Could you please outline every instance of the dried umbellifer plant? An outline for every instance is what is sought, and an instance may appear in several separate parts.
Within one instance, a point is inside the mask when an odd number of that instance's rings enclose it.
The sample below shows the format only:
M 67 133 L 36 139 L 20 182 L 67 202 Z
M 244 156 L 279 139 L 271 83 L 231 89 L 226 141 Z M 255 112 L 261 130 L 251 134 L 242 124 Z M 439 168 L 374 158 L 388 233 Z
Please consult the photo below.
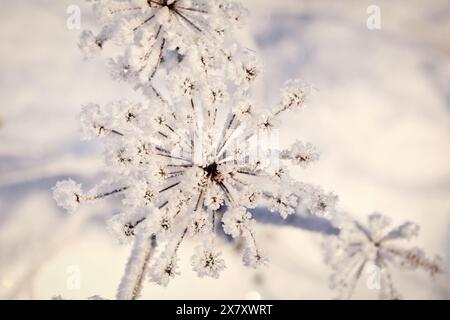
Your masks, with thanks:
M 83 107 L 80 118 L 83 139 L 100 139 L 104 145 L 106 161 L 112 170 L 112 176 L 85 192 L 80 184 L 70 180 L 58 182 L 53 191 L 58 205 L 73 213 L 81 204 L 119 195 L 122 199 L 121 213 L 113 216 L 108 225 L 123 243 L 134 242 L 133 247 L 117 296 L 118 300 L 139 298 L 145 278 L 164 286 L 178 274 L 178 253 L 185 239 L 190 238 L 199 243 L 191 260 L 193 270 L 201 277 L 207 276 L 217 278 L 225 266 L 218 244 L 225 236 L 243 243 L 243 263 L 251 268 L 267 264 L 267 258 L 258 244 L 252 214 L 254 208 L 267 208 L 287 221 L 301 211 L 311 215 L 332 218 L 335 212 L 336 194 L 324 192 L 320 187 L 297 181 L 290 176 L 286 167 L 288 163 L 306 168 L 320 157 L 311 144 L 298 141 L 285 150 L 271 142 L 278 132 L 284 114 L 303 110 L 313 92 L 312 87 L 299 80 L 288 81 L 282 90 L 280 102 L 269 109 L 253 103 L 251 88 L 253 82 L 261 73 L 261 67 L 250 50 L 244 49 L 233 40 L 233 30 L 241 24 L 248 13 L 239 3 L 223 0 L 132 0 L 128 1 L 100 0 L 92 3 L 102 25 L 97 35 L 90 31 L 83 32 L 80 45 L 87 54 L 100 53 L 109 56 L 109 66 L 115 79 L 128 82 L 143 93 L 146 102 L 116 101 L 104 106 L 90 104 Z M 362 239 L 357 247 L 347 236 L 347 229 L 337 229 L 336 252 L 343 249 L 342 261 L 329 259 L 337 273 L 355 258 L 351 250 L 364 252 L 364 242 L 377 241 L 380 253 L 373 261 L 384 267 L 389 257 L 403 257 L 403 262 L 440 272 L 441 268 L 421 255 L 391 247 L 384 249 L 384 243 L 396 237 L 375 238 L 361 226 Z M 155 245 L 162 248 L 156 255 Z M 115 50 L 107 50 L 109 42 Z

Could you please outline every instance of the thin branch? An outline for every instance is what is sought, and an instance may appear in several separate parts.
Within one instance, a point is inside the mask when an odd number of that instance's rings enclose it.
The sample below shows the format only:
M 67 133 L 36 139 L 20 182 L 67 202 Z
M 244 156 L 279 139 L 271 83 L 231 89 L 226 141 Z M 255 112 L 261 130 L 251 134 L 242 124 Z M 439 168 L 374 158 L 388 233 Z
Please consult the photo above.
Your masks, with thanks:
M 135 27 L 134 26 L 133 31 L 136 31 L 144 25 L 150 21 L 156 16 L 154 15 L 150 16 L 150 17 L 146 19 L 141 23 Z
M 154 247 L 153 241 L 151 237 L 141 235 L 136 237 L 133 248 L 131 253 L 123 276 L 117 292 L 116 298 L 119 300 L 134 300 L 138 299 L 141 293 L 145 276 Z
M 196 25 L 183 14 L 178 11 L 175 10 L 174 12 L 179 16 L 192 27 L 197 30 L 197 31 L 202 32 L 202 29 L 200 28 Z
M 122 12 L 133 11 L 137 10 L 141 10 L 143 8 L 141 7 L 128 7 L 130 8 L 114 9 L 108 8 L 110 14 L 112 15 Z
M 200 9 L 195 8 L 191 8 L 179 6 L 177 6 L 176 9 L 178 10 L 182 10 L 195 12 L 197 13 L 208 14 L 208 11 Z
M 166 191 L 175 187 L 181 183 L 182 182 L 178 182 L 176 183 L 175 183 L 159 191 L 159 193 L 162 193 Z
M 148 79 L 150 81 L 153 79 L 156 74 L 161 63 L 164 50 L 166 43 L 166 39 L 164 38 L 163 37 L 161 45 L 159 49 L 158 59 L 155 65 L 153 70 Z
M 87 197 L 86 200 L 96 200 L 104 198 L 115 194 L 120 193 L 128 189 L 128 187 L 124 187 L 122 188 L 116 189 L 108 192 L 99 194 L 91 197 Z

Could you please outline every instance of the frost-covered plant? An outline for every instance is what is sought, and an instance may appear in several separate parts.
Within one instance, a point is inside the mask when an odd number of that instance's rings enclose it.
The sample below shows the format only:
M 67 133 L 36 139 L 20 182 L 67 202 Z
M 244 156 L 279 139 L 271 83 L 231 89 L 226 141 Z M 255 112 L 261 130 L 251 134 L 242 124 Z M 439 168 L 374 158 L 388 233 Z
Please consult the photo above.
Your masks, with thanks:
M 101 24 L 97 33 L 87 29 L 81 36 L 80 47 L 88 57 L 107 51 L 110 71 L 115 79 L 127 81 L 139 88 L 146 94 L 159 96 L 159 91 L 153 81 L 161 67 L 172 73 L 178 68 L 187 65 L 191 73 L 195 71 L 197 77 L 220 73 L 227 67 L 232 70 L 241 69 L 241 74 L 228 71 L 228 76 L 237 83 L 244 84 L 245 80 L 254 77 L 258 71 L 255 59 L 249 51 L 238 49 L 227 35 L 239 26 L 248 12 L 238 3 L 226 0 L 133 0 L 129 1 L 111 0 L 93 0 L 93 8 Z M 115 50 L 105 50 L 109 42 Z
M 236 3 L 224 0 L 95 0 L 94 7 L 100 18 L 100 31 L 96 36 L 89 30 L 82 34 L 80 46 L 88 54 L 105 51 L 107 43 L 113 40 L 117 46 L 108 53 L 112 75 L 117 80 L 124 80 L 141 89 L 146 99 L 140 103 L 122 100 L 105 105 L 89 104 L 83 107 L 80 117 L 82 139 L 100 139 L 104 146 L 106 161 L 112 172 L 111 177 L 85 192 L 79 183 L 69 180 L 58 182 L 54 189 L 54 198 L 61 207 L 72 213 L 85 203 L 119 195 L 122 200 L 121 213 L 114 215 L 107 226 L 124 243 L 133 242 L 133 248 L 117 294 L 117 299 L 134 299 L 139 297 L 145 277 L 163 286 L 178 274 L 178 254 L 183 243 L 188 237 L 199 243 L 191 260 L 193 270 L 201 277 L 207 276 L 217 278 L 225 267 L 218 245 L 224 234 L 243 246 L 243 263 L 253 268 L 266 264 L 267 260 L 258 244 L 254 228 L 253 208 L 263 207 L 289 221 L 298 212 L 306 212 L 316 216 L 328 217 L 333 215 L 337 198 L 335 194 L 325 192 L 319 187 L 297 181 L 290 177 L 286 166 L 290 164 L 306 168 L 320 157 L 312 145 L 297 140 L 290 148 L 282 149 L 275 143 L 283 114 L 303 110 L 312 94 L 312 88 L 299 80 L 288 81 L 282 90 L 280 101 L 271 108 L 253 103 L 250 87 L 262 70 L 250 50 L 243 50 L 230 35 L 246 14 L 246 10 Z M 339 237 L 344 237 L 347 231 L 343 228 Z
M 58 183 L 53 192 L 58 205 L 73 213 L 82 203 L 120 194 L 123 200 L 123 213 L 114 216 L 108 224 L 122 242 L 135 241 L 134 249 L 119 291 L 119 298 L 138 297 L 146 270 L 153 281 L 165 286 L 177 273 L 177 255 L 182 242 L 188 237 L 196 238 L 200 244 L 191 260 L 193 268 L 199 276 L 217 277 L 226 265 L 215 245 L 217 229 L 221 228 L 230 238 L 240 239 L 244 245 L 243 263 L 253 267 L 265 264 L 266 259 L 257 243 L 250 209 L 263 205 L 285 218 L 297 211 L 300 205 L 314 214 L 325 215 L 333 211 L 336 195 L 324 193 L 320 188 L 293 180 L 282 163 L 286 161 L 305 167 L 319 158 L 313 146 L 297 141 L 289 150 L 279 150 L 270 140 L 276 135 L 282 114 L 303 109 L 311 93 L 311 87 L 298 80 L 288 82 L 282 92 L 282 100 L 270 110 L 259 107 L 252 102 L 249 92 L 250 85 L 260 72 L 256 61 L 239 54 L 239 46 L 227 40 L 225 36 L 246 12 L 240 5 L 226 1 L 117 1 L 95 1 L 94 7 L 102 16 L 103 28 L 96 37 L 89 31 L 82 33 L 81 44 L 85 51 L 100 51 L 108 40 L 115 39 L 123 48 L 114 64 L 121 60 L 122 66 L 116 74 L 145 86 L 150 82 L 160 68 L 168 72 L 164 85 L 166 94 L 148 95 L 149 103 L 135 103 L 124 100 L 102 106 L 91 104 L 84 107 L 80 119 L 83 139 L 99 138 L 104 142 L 106 160 L 115 173 L 110 180 L 102 182 L 87 192 L 83 192 L 81 185 L 69 180 Z M 157 240 L 158 246 L 165 246 L 158 259 L 149 262 L 151 247 Z M 176 61 L 162 65 L 175 55 Z
M 72 211 L 82 203 L 121 193 L 123 197 L 123 213 L 113 217 L 109 225 L 124 243 L 138 234 L 145 234 L 148 239 L 154 235 L 160 244 L 167 243 L 163 255 L 151 265 L 151 280 L 164 285 L 177 273 L 177 254 L 182 241 L 188 236 L 199 238 L 200 246 L 192 260 L 194 270 L 201 276 L 208 275 L 216 278 L 225 265 L 214 245 L 214 235 L 218 227 L 233 238 L 241 239 L 245 245 L 243 262 L 252 267 L 264 264 L 266 260 L 257 244 L 253 226 L 254 222 L 248 209 L 264 205 L 285 218 L 297 211 L 299 205 L 306 206 L 314 214 L 323 215 L 333 210 L 336 196 L 322 192 L 319 188 L 291 179 L 285 167 L 279 165 L 280 153 L 281 159 L 305 166 L 318 157 L 310 146 L 297 141 L 289 150 L 280 151 L 270 145 L 264 146 L 259 140 L 274 133 L 281 113 L 303 109 L 310 89 L 299 81 L 290 82 L 282 92 L 283 98 L 272 110 L 264 111 L 257 107 L 240 91 L 230 92 L 225 84 L 217 79 L 209 85 L 195 85 L 187 94 L 175 81 L 171 99 L 178 100 L 175 105 L 165 104 L 154 98 L 149 105 L 135 104 L 125 101 L 115 102 L 104 107 L 93 105 L 85 106 L 81 115 L 82 134 L 85 139 L 100 138 L 104 142 L 106 159 L 116 173 L 111 182 L 103 183 L 84 195 L 80 185 L 70 180 L 58 183 L 55 189 L 55 198 L 62 207 Z M 110 191 L 97 193 L 99 189 L 103 189 L 110 184 Z
M 367 269 L 376 266 L 374 279 L 379 290 L 379 298 L 384 299 L 399 299 L 400 295 L 394 286 L 390 268 L 397 267 L 412 269 L 421 269 L 432 275 L 443 272 L 439 257 L 429 259 L 421 248 L 407 246 L 405 243 L 418 236 L 419 226 L 408 221 L 394 228 L 390 227 L 392 223 L 389 218 L 378 213 L 373 213 L 368 218 L 367 227 L 354 220 L 348 220 L 343 223 L 340 235 L 328 237 L 324 243 L 327 261 L 333 269 L 331 280 L 332 287 L 338 289 L 341 298 L 350 298 L 360 278 Z

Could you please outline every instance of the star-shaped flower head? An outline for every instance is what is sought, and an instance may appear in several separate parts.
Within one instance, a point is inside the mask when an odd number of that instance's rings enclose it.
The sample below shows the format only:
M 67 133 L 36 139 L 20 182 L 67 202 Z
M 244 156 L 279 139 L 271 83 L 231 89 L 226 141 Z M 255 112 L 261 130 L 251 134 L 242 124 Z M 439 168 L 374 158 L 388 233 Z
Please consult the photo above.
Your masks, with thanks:
M 192 261 L 194 269 L 199 275 L 217 277 L 224 266 L 219 252 L 210 240 L 223 233 L 244 244 L 243 264 L 253 267 L 265 264 L 267 260 L 257 243 L 251 209 L 258 207 L 266 207 L 285 218 L 296 212 L 300 205 L 315 214 L 325 214 L 333 211 L 336 196 L 323 193 L 320 188 L 296 181 L 290 177 L 283 162 L 304 165 L 316 159 L 309 150 L 299 147 L 299 141 L 290 150 L 281 150 L 271 137 L 279 130 L 279 118 L 286 112 L 303 110 L 312 89 L 300 81 L 289 82 L 284 90 L 280 103 L 270 110 L 261 109 L 251 101 L 247 94 L 216 78 L 207 85 L 186 86 L 184 81 L 172 81 L 172 98 L 176 104 L 166 104 L 155 98 L 147 105 L 121 101 L 102 107 L 95 105 L 86 106 L 81 115 L 83 137 L 87 139 L 101 138 L 105 146 L 105 157 L 113 174 L 110 192 L 101 192 L 101 195 L 121 194 L 123 198 L 123 212 L 112 219 L 110 226 L 124 243 L 138 235 L 155 236 L 159 244 L 167 246 L 151 268 L 151 279 L 165 286 L 177 273 L 177 255 L 182 242 L 188 237 L 198 239 L 200 247 Z M 86 198 L 79 189 L 79 203 L 98 199 L 91 190 Z M 307 155 L 308 161 L 299 160 L 299 153 Z M 67 203 L 58 196 L 57 199 L 63 207 Z M 54 195 L 60 195 L 60 190 L 56 187 Z M 73 192 L 69 192 L 69 196 L 73 199 Z
M 414 269 L 421 269 L 433 275 L 443 272 L 438 258 L 429 259 L 421 248 L 407 246 L 405 243 L 416 237 L 419 232 L 419 228 L 415 223 L 407 222 L 394 228 L 389 228 L 391 222 L 389 218 L 378 213 L 369 215 L 367 227 L 353 220 L 344 221 L 339 235 L 327 238 L 324 244 L 327 261 L 333 269 L 331 280 L 332 287 L 338 289 L 341 298 L 350 298 L 358 282 L 365 272 L 371 273 L 374 288 L 379 290 L 379 298 L 384 299 L 399 299 L 400 295 L 394 286 L 391 271 L 391 267 Z
M 118 45 L 118 49 L 107 51 L 111 58 L 109 62 L 111 73 L 115 79 L 129 81 L 138 88 L 142 88 L 144 93 L 159 94 L 152 81 L 163 64 L 169 70 L 177 66 L 181 63 L 188 65 L 191 72 L 195 70 L 210 74 L 214 73 L 214 69 L 233 68 L 238 64 L 240 69 L 247 68 L 246 76 L 251 78 L 253 72 L 259 72 L 248 65 L 255 59 L 251 57 L 242 60 L 246 57 L 253 56 L 247 51 L 239 49 L 226 40 L 228 35 L 235 27 L 239 26 L 247 12 L 240 4 L 226 0 L 130 0 L 126 1 L 112 0 L 95 0 L 93 5 L 102 29 L 96 34 L 89 30 L 83 31 L 80 42 L 80 47 L 87 56 L 104 51 L 108 43 L 112 42 Z M 241 78 L 232 73 L 229 77 Z

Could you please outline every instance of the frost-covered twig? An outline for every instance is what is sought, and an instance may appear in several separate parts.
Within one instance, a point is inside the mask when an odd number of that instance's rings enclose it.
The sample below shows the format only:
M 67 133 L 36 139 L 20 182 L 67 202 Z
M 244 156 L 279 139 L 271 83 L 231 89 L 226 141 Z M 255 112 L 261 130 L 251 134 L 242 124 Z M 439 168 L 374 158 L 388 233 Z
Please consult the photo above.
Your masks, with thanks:
M 139 298 L 142 288 L 144 279 L 149 267 L 150 259 L 154 249 L 154 242 L 151 237 L 145 235 L 141 235 L 136 238 L 125 271 L 118 289 L 117 296 L 117 300 L 134 300 Z

